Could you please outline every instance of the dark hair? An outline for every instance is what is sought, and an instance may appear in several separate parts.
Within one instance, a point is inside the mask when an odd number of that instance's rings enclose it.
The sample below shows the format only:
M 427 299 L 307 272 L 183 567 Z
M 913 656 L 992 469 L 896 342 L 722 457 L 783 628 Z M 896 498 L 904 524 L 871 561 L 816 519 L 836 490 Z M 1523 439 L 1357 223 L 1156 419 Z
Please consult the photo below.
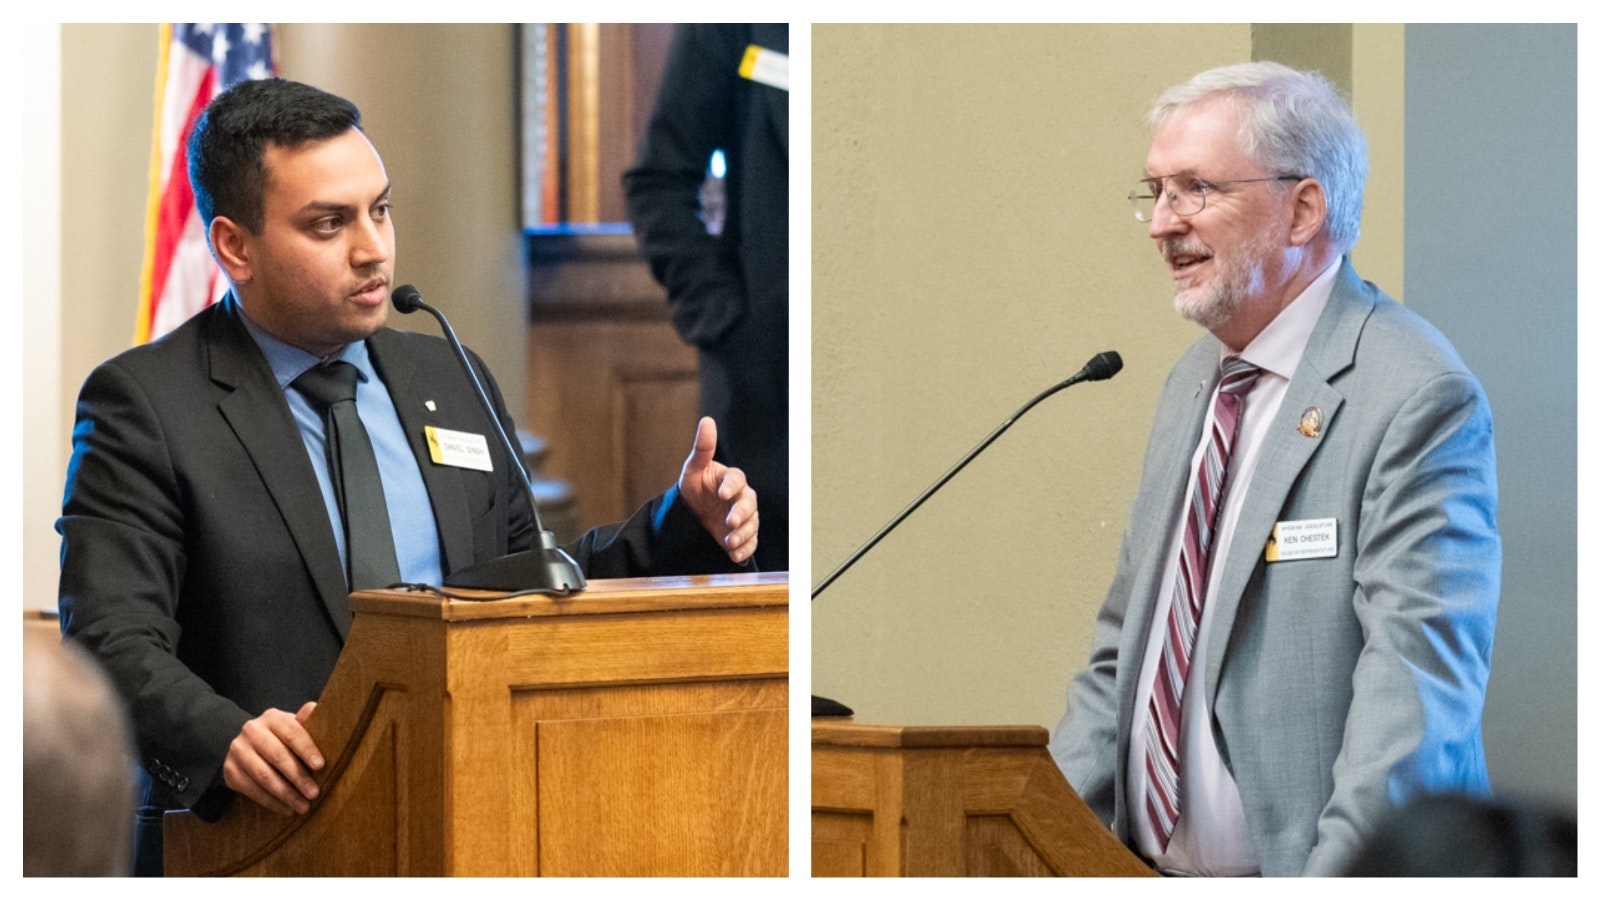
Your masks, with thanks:
M 292 148 L 307 142 L 335 137 L 353 129 L 362 129 L 359 109 L 347 100 L 302 83 L 276 78 L 242 81 L 212 100 L 196 123 L 187 146 L 188 173 L 200 218 L 208 226 L 216 216 L 225 216 L 257 234 L 263 226 L 263 198 L 267 175 L 263 159 L 267 144 Z
M 1443 794 L 1421 796 L 1381 821 L 1365 847 L 1344 874 L 1358 876 L 1568 877 L 1577 875 L 1577 824 L 1570 814 L 1531 803 Z

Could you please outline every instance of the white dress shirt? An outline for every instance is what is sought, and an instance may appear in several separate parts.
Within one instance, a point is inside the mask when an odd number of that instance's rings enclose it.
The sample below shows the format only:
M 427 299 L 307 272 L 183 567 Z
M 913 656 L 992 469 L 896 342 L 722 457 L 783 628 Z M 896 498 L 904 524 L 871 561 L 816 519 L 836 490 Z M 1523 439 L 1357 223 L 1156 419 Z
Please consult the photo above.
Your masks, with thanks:
M 1212 602 L 1266 433 L 1279 408 L 1316 323 L 1330 297 L 1340 261 L 1335 261 L 1277 316 L 1238 355 L 1263 370 L 1245 400 L 1211 548 L 1212 569 L 1182 701 L 1180 784 L 1180 815 L 1166 851 L 1162 852 L 1144 802 L 1146 791 L 1147 722 L 1154 679 L 1162 651 L 1162 639 L 1175 588 L 1184 521 L 1180 515 L 1167 538 L 1170 550 L 1141 667 L 1130 736 L 1128 785 L 1132 832 L 1138 848 L 1160 870 L 1181 874 L 1231 876 L 1258 875 L 1260 868 L 1252 848 L 1237 785 L 1221 759 L 1211 727 L 1205 679 L 1209 651 Z M 1192 456 L 1184 508 L 1192 495 L 1204 448 L 1203 439 Z M 1196 386 L 1196 391 L 1208 390 L 1214 400 L 1216 377 Z M 1214 415 L 1209 411 L 1201 435 L 1210 435 Z M 1156 422 L 1156 430 L 1175 424 Z

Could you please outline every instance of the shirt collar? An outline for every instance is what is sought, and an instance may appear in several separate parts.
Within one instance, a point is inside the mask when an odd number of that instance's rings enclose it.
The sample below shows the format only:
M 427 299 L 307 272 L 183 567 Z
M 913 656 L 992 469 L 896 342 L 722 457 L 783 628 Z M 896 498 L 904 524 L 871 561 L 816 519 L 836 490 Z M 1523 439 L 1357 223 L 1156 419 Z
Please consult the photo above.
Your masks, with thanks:
M 1342 263 L 1342 258 L 1329 265 L 1237 355 L 1265 370 L 1286 380 L 1292 379 L 1318 320 L 1331 295 L 1338 271 Z M 1233 355 L 1224 347 L 1222 356 Z
M 257 345 L 262 351 L 280 387 L 286 389 L 294 380 L 319 363 L 337 359 L 351 363 L 356 367 L 363 381 L 370 381 L 376 377 L 365 341 L 359 341 L 348 344 L 338 353 L 322 358 L 273 337 L 247 315 L 234 297 L 230 295 L 223 302 L 229 303 Z

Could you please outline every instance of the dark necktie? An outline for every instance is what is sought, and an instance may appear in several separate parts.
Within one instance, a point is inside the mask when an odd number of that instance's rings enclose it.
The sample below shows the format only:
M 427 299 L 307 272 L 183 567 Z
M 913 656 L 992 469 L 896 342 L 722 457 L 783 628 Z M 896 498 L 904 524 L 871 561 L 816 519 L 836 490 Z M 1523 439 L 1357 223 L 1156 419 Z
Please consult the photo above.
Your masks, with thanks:
M 310 369 L 292 383 L 324 416 L 328 465 L 345 527 L 348 578 L 350 590 L 382 588 L 401 580 L 378 466 L 369 436 L 359 417 L 354 400 L 359 371 L 349 362 L 336 361 Z
M 1260 369 L 1236 356 L 1225 359 L 1213 409 L 1214 421 L 1186 517 L 1179 557 L 1179 570 L 1165 630 L 1162 654 L 1151 695 L 1146 758 L 1146 811 L 1155 826 L 1163 852 L 1167 847 L 1181 811 L 1179 798 L 1182 702 L 1210 575 L 1212 532 L 1224 498 L 1227 470 L 1242 413 L 1243 399 L 1259 377 Z

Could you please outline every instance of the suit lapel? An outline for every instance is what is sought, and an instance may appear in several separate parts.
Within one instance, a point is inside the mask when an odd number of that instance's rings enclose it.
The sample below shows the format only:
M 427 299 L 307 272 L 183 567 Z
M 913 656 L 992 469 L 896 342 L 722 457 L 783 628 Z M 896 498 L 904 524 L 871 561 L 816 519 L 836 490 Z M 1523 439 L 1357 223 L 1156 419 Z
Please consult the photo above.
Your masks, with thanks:
M 1285 506 L 1290 492 L 1332 426 L 1345 399 L 1331 382 L 1352 364 L 1358 338 L 1374 304 L 1373 293 L 1345 260 L 1330 298 L 1312 333 L 1304 353 L 1266 437 L 1235 528 L 1234 537 L 1210 612 L 1212 635 L 1227 638 L 1219 645 L 1214 636 L 1206 671 L 1208 703 L 1214 710 L 1221 669 L 1245 588 L 1263 559 L 1267 539 Z M 1300 418 L 1308 407 L 1318 407 L 1324 416 L 1318 437 L 1308 437 L 1299 431 Z
M 442 556 L 441 567 L 444 574 L 473 562 L 472 527 L 460 470 L 453 467 L 432 464 L 425 434 L 425 427 L 439 424 L 439 414 L 447 411 L 443 405 L 459 396 L 452 391 L 448 399 L 429 387 L 438 380 L 424 377 L 417 370 L 414 359 L 400 344 L 399 333 L 383 328 L 367 340 L 372 361 L 387 387 L 405 433 L 418 462 L 440 535 Z
M 207 345 L 210 378 L 230 391 L 217 406 L 256 467 L 306 565 L 320 599 L 343 640 L 351 621 L 346 580 L 326 509 L 297 426 L 268 364 L 241 322 L 230 298 L 219 304 L 208 324 Z

